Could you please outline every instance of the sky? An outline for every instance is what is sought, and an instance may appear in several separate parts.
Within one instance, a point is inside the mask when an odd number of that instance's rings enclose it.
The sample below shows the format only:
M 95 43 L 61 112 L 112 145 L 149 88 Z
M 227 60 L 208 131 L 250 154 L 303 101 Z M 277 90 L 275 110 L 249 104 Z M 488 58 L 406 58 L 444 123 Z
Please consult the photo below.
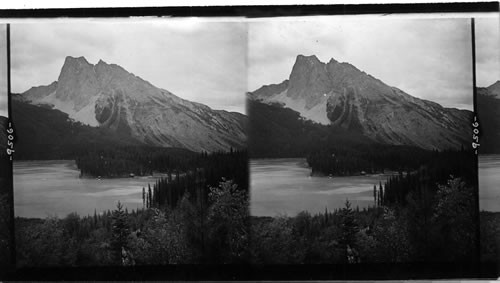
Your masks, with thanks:
M 316 55 L 320 61 L 327 63 L 331 57 L 340 62 L 347 62 L 390 85 L 398 88 L 413 96 L 433 101 L 447 107 L 472 110 L 473 106 L 472 89 L 472 57 L 470 20 L 461 18 L 447 19 L 378 17 L 344 17 L 288 18 L 275 21 L 256 21 L 249 24 L 249 75 L 248 82 L 250 91 L 254 91 L 263 85 L 279 83 L 288 78 L 297 55 Z
M 0 24 L 0 116 L 8 117 L 8 110 L 7 87 L 8 89 L 7 80 L 7 55 L 6 42 L 7 44 L 6 37 L 6 24 Z
M 91 63 L 96 64 L 100 58 L 105 62 L 117 64 L 157 86 L 165 89 L 183 98 L 205 104 L 215 109 L 245 112 L 245 91 L 253 91 L 266 84 L 278 83 L 288 78 L 298 54 L 315 55 L 323 62 L 328 62 L 330 58 L 349 63 L 390 85 L 397 87 L 411 95 L 437 102 L 446 107 L 472 110 L 472 71 L 470 20 L 466 18 L 445 19 L 384 17 L 380 16 L 332 16 L 299 18 L 233 20 L 168 19 L 84 20 L 37 21 L 30 23 L 16 23 L 11 26 L 12 62 L 12 92 L 23 92 L 33 86 L 46 85 L 56 80 L 66 56 L 83 56 Z M 477 86 L 488 86 L 500 78 L 498 47 L 499 41 L 498 17 L 476 20 Z
M 500 19 L 497 13 L 496 17 L 480 18 L 476 19 L 475 25 L 476 29 L 476 68 L 477 86 L 482 87 L 488 87 L 500 79 Z
M 97 64 L 100 58 L 107 63 L 114 63 L 158 87 L 165 89 L 182 98 L 205 104 L 214 109 L 220 109 L 245 113 L 245 93 L 247 89 L 246 63 L 247 45 L 247 30 L 245 22 L 220 22 L 198 20 L 193 18 L 183 19 L 164 19 L 89 20 L 71 20 L 24 22 L 11 25 L 11 39 L 12 89 L 13 93 L 21 93 L 33 86 L 46 85 L 57 80 L 66 56 L 78 57 L 83 56 L 92 64 Z

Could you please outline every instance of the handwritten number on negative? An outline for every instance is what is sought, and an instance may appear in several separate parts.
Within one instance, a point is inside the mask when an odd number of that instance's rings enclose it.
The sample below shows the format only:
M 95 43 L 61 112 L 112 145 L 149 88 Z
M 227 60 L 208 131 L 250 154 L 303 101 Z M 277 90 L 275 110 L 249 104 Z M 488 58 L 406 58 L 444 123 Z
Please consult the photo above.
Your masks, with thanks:
M 479 127 L 479 123 L 477 122 L 477 118 L 478 117 L 474 116 L 474 123 L 472 123 L 473 129 L 473 136 L 472 134 L 473 139 L 472 146 L 474 150 L 475 148 L 475 153 L 477 156 L 478 150 L 476 149 L 480 146 L 479 141 L 479 132 L 480 134 Z
M 12 125 L 10 121 L 8 124 L 8 128 L 6 129 L 7 135 L 7 150 L 6 148 L 7 156 L 8 154 L 10 160 L 12 160 L 12 156 L 15 151 L 14 148 L 14 130 L 12 127 Z

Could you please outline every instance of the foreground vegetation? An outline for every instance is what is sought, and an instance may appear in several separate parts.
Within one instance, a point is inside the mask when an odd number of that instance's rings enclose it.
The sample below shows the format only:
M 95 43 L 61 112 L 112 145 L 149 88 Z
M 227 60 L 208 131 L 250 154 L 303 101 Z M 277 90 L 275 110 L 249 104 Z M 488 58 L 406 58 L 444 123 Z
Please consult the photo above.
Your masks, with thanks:
M 143 208 L 130 212 L 119 203 L 115 210 L 87 216 L 81 216 L 73 212 L 62 219 L 55 217 L 44 219 L 16 219 L 17 258 L 19 266 L 50 266 L 71 265 L 69 266 L 174 264 L 181 263 L 239 263 L 248 261 L 249 221 L 248 159 L 245 151 L 231 151 L 227 153 L 200 154 L 187 163 L 184 170 L 169 171 L 166 177 L 161 178 L 147 188 L 142 188 Z
M 367 209 L 352 208 L 348 200 L 343 208 L 314 215 L 304 211 L 295 216 L 263 217 L 250 217 L 248 210 L 249 202 L 247 157 L 245 152 L 216 153 L 211 155 L 186 152 L 164 152 L 159 149 L 140 147 L 136 145 L 120 144 L 112 148 L 96 142 L 93 148 L 53 144 L 50 148 L 75 157 L 83 175 L 113 177 L 131 173 L 138 175 L 150 174 L 156 171 L 165 172 L 166 176 L 150 186 L 143 188 L 143 209 L 129 212 L 119 204 L 114 210 L 88 216 L 81 216 L 73 213 L 61 219 L 53 217 L 45 219 L 16 219 L 17 258 L 19 266 L 55 266 L 135 265 L 201 263 L 255 263 L 260 264 L 410 262 L 445 262 L 476 261 L 482 254 L 482 260 L 491 261 L 498 259 L 498 244 L 500 235 L 499 214 L 481 213 L 481 228 L 478 221 L 477 193 L 473 155 L 470 150 L 435 152 L 408 147 L 377 145 L 358 135 L 300 120 L 295 111 L 278 110 L 266 105 L 249 105 L 260 108 L 262 115 L 251 115 L 249 119 L 261 119 L 249 125 L 261 127 L 251 130 L 250 153 L 252 157 L 306 157 L 315 174 L 349 175 L 362 172 L 372 173 L 390 169 L 400 172 L 383 183 L 374 184 L 373 205 Z M 270 123 L 267 114 L 280 117 L 279 124 Z M 481 231 L 481 250 L 477 249 L 479 227 Z
M 115 210 L 83 217 L 73 213 L 62 219 L 52 217 L 45 219 L 30 219 L 16 218 L 17 257 L 19 266 L 85 266 L 108 265 L 132 265 L 206 263 L 242 263 L 248 259 L 249 229 L 248 194 L 231 181 L 222 181 L 218 186 L 209 188 L 208 206 L 204 208 L 190 201 L 189 193 L 185 195 L 174 208 L 166 207 L 156 207 L 128 212 L 119 202 Z
M 456 151 L 430 152 L 426 155 L 420 156 L 418 166 L 401 167 L 398 174 L 391 176 L 385 183 L 373 184 L 373 204 L 370 208 L 353 209 L 347 200 L 344 208 L 313 215 L 306 211 L 300 213 L 296 216 L 284 216 L 254 220 L 252 228 L 252 257 L 255 262 L 267 264 L 286 263 L 333 263 L 386 262 L 398 263 L 405 262 L 455 262 L 479 260 L 478 240 L 479 218 L 477 203 L 476 172 L 473 152 L 469 150 Z M 343 172 L 351 173 L 356 171 L 355 166 L 361 166 L 355 156 L 344 155 L 353 160 L 353 170 L 347 169 L 345 160 L 333 158 L 330 154 L 324 153 L 307 160 L 314 164 L 312 170 L 319 170 L 330 172 L 344 168 Z M 396 164 L 403 160 L 394 152 L 392 159 Z M 484 247 L 491 255 L 486 256 L 491 258 L 495 252 L 490 247 Z M 490 243 L 496 237 L 490 233 L 489 239 L 482 244 Z M 380 156 L 384 157 L 384 152 L 380 152 Z
M 91 216 L 81 217 L 73 213 L 62 219 L 55 218 L 39 219 L 16 219 L 17 258 L 19 266 L 54 266 L 135 265 L 201 263 L 310 264 L 432 262 L 459 262 L 476 260 L 476 223 L 473 211 L 474 203 L 471 197 L 473 190 L 461 178 L 452 178 L 444 185 L 440 185 L 436 194 L 430 199 L 407 197 L 409 205 L 375 205 L 365 209 L 352 208 L 348 200 L 343 208 L 312 215 L 307 212 L 300 212 L 297 216 L 261 217 L 250 217 L 248 213 L 248 196 L 231 181 L 223 181 L 216 187 L 210 188 L 209 204 L 206 210 L 189 200 L 189 194 L 185 195 L 175 207 L 147 208 L 129 212 L 119 204 L 115 210 Z M 497 243 L 500 239 L 499 214 L 482 212 L 482 239 L 481 243 L 482 261 L 494 261 L 498 259 Z M 431 204 L 425 212 L 427 200 Z
M 407 205 L 377 205 L 363 210 L 353 209 L 348 200 L 344 208 L 313 215 L 304 211 L 293 217 L 286 216 L 254 219 L 252 227 L 252 257 L 254 262 L 263 264 L 332 263 L 362 263 L 441 262 L 472 261 L 476 260 L 476 235 L 475 206 L 472 196 L 474 190 L 459 178 L 453 178 L 445 185 L 441 185 L 434 196 L 427 198 L 416 195 L 407 195 Z

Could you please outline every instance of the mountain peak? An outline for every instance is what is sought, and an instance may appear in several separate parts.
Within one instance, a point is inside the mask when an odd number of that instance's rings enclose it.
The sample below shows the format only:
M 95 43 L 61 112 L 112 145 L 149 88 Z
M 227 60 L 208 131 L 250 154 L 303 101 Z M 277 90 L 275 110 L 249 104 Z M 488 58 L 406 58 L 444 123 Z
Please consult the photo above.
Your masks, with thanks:
M 493 84 L 486 88 L 490 91 L 490 92 L 498 96 L 500 96 L 500 80 L 497 81 Z
M 289 77 L 289 81 L 287 93 L 287 96 L 295 100 L 303 98 L 306 109 L 310 109 L 324 99 L 326 93 L 328 93 L 332 86 L 331 86 L 325 64 L 318 59 L 315 55 L 308 56 L 298 55 Z
M 305 118 L 323 124 L 347 129 L 358 132 L 377 142 L 398 145 L 411 145 L 429 149 L 436 148 L 442 149 L 453 148 L 458 148 L 467 142 L 465 138 L 469 129 L 471 112 L 446 109 L 436 103 L 418 99 L 389 86 L 380 80 L 362 71 L 352 64 L 345 62 L 339 62 L 331 58 L 327 64 L 320 61 L 315 55 L 308 56 L 298 55 L 287 83 L 263 87 L 254 92 L 253 98 L 268 104 L 278 104 L 298 112 Z M 500 82 L 496 85 L 500 87 Z
M 322 62 L 316 57 L 318 56 L 315 55 L 308 55 L 310 56 L 299 54 L 296 58 L 296 64 L 302 62 L 320 63 Z
M 61 70 L 60 76 L 64 73 L 72 73 L 78 70 L 87 69 L 93 66 L 93 65 L 88 62 L 85 57 L 82 56 L 78 57 L 67 56 L 65 59 L 63 66 Z M 58 81 L 62 78 L 59 76 Z
M 328 64 L 337 63 L 339 62 L 337 61 L 332 57 L 329 61 Z
M 83 63 L 90 64 L 86 59 L 84 56 L 76 57 L 71 56 L 67 56 L 65 59 L 65 63 L 63 64 L 74 63 Z
M 105 63 L 101 58 L 96 65 L 91 64 L 83 57 L 76 57 L 67 56 L 57 82 L 50 85 L 31 89 L 22 95 L 31 104 L 47 104 L 58 110 L 68 114 L 69 118 L 91 126 L 101 127 L 132 138 L 148 145 L 167 147 L 180 147 L 195 151 L 219 151 L 231 148 L 244 148 L 246 139 L 245 126 L 246 116 L 215 110 L 201 104 L 184 100 L 165 90 L 160 89 L 148 82 L 130 73 L 119 65 Z

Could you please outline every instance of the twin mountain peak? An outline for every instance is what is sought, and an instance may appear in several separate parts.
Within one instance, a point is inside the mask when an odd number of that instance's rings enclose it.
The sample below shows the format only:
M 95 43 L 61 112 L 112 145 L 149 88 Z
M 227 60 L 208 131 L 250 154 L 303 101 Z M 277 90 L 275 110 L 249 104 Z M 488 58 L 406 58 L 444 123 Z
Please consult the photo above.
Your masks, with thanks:
M 24 100 L 34 104 L 46 104 L 68 114 L 70 118 L 92 126 L 98 126 L 129 135 L 146 144 L 167 147 L 181 147 L 196 151 L 214 151 L 246 147 L 246 131 L 247 117 L 243 114 L 212 109 L 202 104 L 182 99 L 168 91 L 157 87 L 114 64 L 109 64 L 101 60 L 94 66 L 83 57 L 67 57 L 56 82 L 46 86 L 33 87 L 21 95 Z M 315 56 L 298 55 L 288 79 L 278 84 L 264 86 L 249 94 L 249 98 L 263 103 L 278 104 L 298 112 L 305 118 L 321 124 L 337 126 L 359 132 L 377 142 L 398 145 L 412 145 L 428 149 L 458 148 L 469 143 L 472 112 L 465 110 L 445 108 L 436 103 L 413 97 L 359 70 L 349 63 L 340 63 L 333 59 L 324 64 Z
M 350 130 L 359 132 L 377 142 L 396 145 L 410 145 L 428 149 L 459 149 L 470 145 L 472 111 L 445 108 L 436 103 L 411 96 L 399 89 L 388 85 L 348 63 L 341 63 L 333 59 L 326 63 L 322 62 L 315 56 L 308 56 L 298 55 L 288 79 L 278 84 L 264 86 L 249 94 L 250 99 L 269 104 L 278 104 L 296 111 L 306 118 L 321 124 L 337 126 Z
M 243 114 L 212 109 L 205 105 L 182 99 L 166 90 L 154 86 L 150 83 L 128 72 L 120 66 L 113 64 L 108 64 L 101 60 L 95 65 L 91 64 L 83 57 L 66 57 L 57 82 L 46 86 L 34 87 L 22 94 L 23 99 L 33 104 L 47 104 L 58 110 L 66 113 L 74 120 L 93 126 L 99 126 L 134 138 L 142 143 L 154 146 L 186 148 L 195 151 L 227 151 L 231 148 L 242 148 L 246 146 L 246 135 L 245 126 L 248 118 Z

